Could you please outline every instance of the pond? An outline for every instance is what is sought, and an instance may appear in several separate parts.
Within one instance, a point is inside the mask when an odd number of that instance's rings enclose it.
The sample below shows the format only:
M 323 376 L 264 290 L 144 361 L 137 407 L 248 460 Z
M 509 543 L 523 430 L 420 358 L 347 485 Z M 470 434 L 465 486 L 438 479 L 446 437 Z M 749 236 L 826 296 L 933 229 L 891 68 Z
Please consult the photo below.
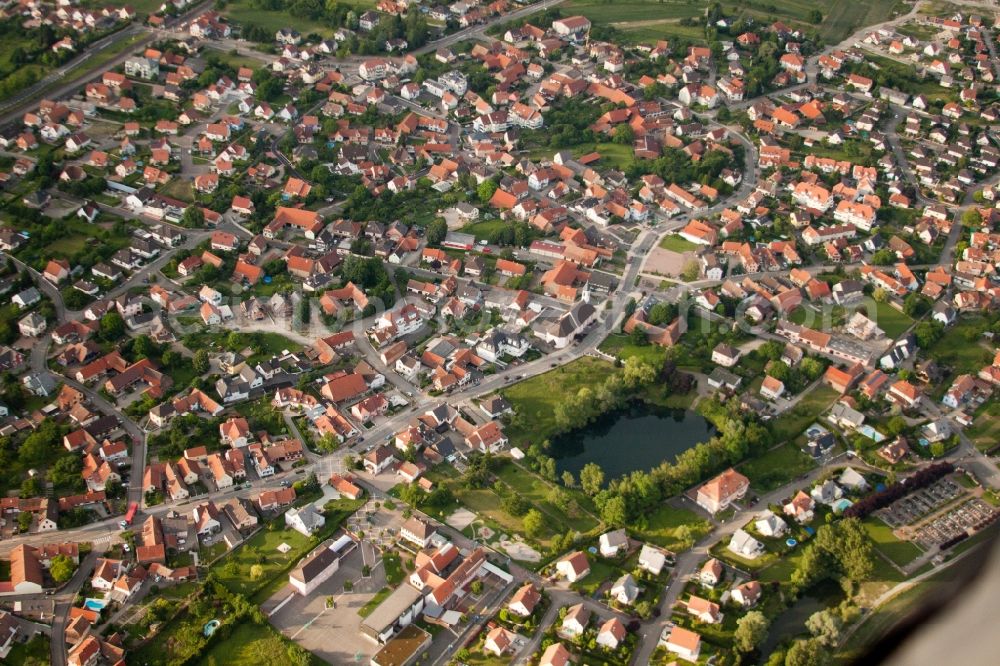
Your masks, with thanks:
M 567 470 L 577 476 L 586 463 L 593 462 L 600 465 L 608 479 L 616 478 L 637 470 L 650 470 L 666 460 L 672 461 L 682 452 L 715 435 L 714 427 L 702 416 L 691 410 L 661 408 L 637 401 L 622 409 L 604 415 L 592 424 L 558 437 L 552 441 L 551 454 L 556 460 L 559 473 Z

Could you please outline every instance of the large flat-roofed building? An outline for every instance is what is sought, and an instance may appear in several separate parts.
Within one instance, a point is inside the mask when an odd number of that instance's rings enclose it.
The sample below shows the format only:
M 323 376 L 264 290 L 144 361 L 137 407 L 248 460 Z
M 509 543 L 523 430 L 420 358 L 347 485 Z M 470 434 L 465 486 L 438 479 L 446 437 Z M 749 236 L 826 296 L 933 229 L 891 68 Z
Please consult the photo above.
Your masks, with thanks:
M 424 608 L 424 593 L 407 584 L 403 584 L 399 587 L 379 605 L 374 610 L 361 624 L 361 631 L 364 635 L 381 644 L 387 642 L 399 631 L 415 621 Z

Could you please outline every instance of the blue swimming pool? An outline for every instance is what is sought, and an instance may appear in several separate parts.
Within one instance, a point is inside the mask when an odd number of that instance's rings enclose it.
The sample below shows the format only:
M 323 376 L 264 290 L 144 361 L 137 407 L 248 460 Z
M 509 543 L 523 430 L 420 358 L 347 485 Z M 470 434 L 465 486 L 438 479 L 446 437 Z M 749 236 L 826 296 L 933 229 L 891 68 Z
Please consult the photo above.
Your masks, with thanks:
M 834 513 L 839 514 L 841 513 L 853 504 L 849 499 L 845 498 L 841 498 L 835 502 L 832 506 Z
M 87 598 L 84 602 L 84 609 L 100 612 L 107 605 L 107 601 L 91 598 Z

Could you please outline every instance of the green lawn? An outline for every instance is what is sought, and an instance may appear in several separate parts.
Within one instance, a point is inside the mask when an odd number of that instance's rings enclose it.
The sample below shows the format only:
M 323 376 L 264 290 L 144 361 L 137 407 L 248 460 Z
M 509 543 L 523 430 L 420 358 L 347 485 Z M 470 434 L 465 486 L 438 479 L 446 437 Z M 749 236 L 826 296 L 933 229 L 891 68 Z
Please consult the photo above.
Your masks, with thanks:
M 398 554 L 394 552 L 386 552 L 382 561 L 384 566 L 386 579 L 388 584 L 394 586 L 402 582 L 405 577 L 400 558 Z
M 610 362 L 590 357 L 583 357 L 563 366 L 506 388 L 502 392 L 515 411 L 515 417 L 506 431 L 513 445 L 525 447 L 534 441 L 540 443 L 558 432 L 554 414 L 555 407 L 569 394 L 578 392 L 581 387 L 595 387 L 617 371 Z
M 766 492 L 775 489 L 812 470 L 815 466 L 815 461 L 808 455 L 801 451 L 793 441 L 788 441 L 756 458 L 752 459 L 739 466 L 739 471 L 750 479 L 752 487 L 758 492 Z
M 810 425 L 834 402 L 839 398 L 839 394 L 830 387 L 823 385 L 817 385 L 813 390 L 803 396 L 795 406 L 771 422 L 771 429 L 777 440 L 784 441 L 792 439 L 802 433 Z
M 675 552 L 688 547 L 711 530 L 711 524 L 692 511 L 687 509 L 674 507 L 669 504 L 665 504 L 646 516 L 633 531 L 636 538 L 649 542 Z
M 988 327 L 988 323 L 984 318 L 976 316 L 963 318 L 945 332 L 943 336 L 927 350 L 927 355 L 935 360 L 940 365 L 949 366 L 955 375 L 966 373 L 974 374 L 985 365 L 991 363 L 992 355 L 988 349 L 980 344 L 981 335 Z
M 902 312 L 897 310 L 888 303 L 881 302 L 877 303 L 876 314 L 876 324 L 885 332 L 888 337 L 895 339 L 902 335 L 913 323 L 913 319 Z
M 621 576 L 623 572 L 607 561 L 595 556 L 589 556 L 590 573 L 583 579 L 571 584 L 572 589 L 579 593 L 591 596 L 605 582 L 612 582 Z
M 387 586 L 378 591 L 371 599 L 358 610 L 358 614 L 363 618 L 371 614 L 375 609 L 380 604 L 392 593 L 393 588 Z
M 908 564 L 921 555 L 923 551 L 911 542 L 901 540 L 894 536 L 890 527 L 876 518 L 869 518 L 864 521 L 864 525 L 879 551 L 898 566 L 902 567 Z
M 659 246 L 664 249 L 680 253 L 689 252 L 697 250 L 698 245 L 687 240 L 678 235 L 669 234 L 660 241 Z

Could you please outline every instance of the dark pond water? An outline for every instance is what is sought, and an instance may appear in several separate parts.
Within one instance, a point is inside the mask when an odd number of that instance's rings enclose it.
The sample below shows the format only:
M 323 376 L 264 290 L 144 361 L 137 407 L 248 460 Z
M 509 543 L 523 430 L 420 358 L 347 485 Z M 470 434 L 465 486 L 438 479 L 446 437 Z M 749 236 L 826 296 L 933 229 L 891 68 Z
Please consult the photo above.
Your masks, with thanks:
M 551 454 L 556 460 L 559 473 L 568 470 L 577 476 L 586 463 L 593 462 L 600 465 L 608 479 L 619 477 L 635 470 L 649 470 L 665 460 L 674 460 L 678 454 L 711 437 L 715 429 L 705 418 L 693 411 L 660 408 L 636 401 L 625 408 L 605 415 L 592 424 L 557 438 L 552 443 Z

